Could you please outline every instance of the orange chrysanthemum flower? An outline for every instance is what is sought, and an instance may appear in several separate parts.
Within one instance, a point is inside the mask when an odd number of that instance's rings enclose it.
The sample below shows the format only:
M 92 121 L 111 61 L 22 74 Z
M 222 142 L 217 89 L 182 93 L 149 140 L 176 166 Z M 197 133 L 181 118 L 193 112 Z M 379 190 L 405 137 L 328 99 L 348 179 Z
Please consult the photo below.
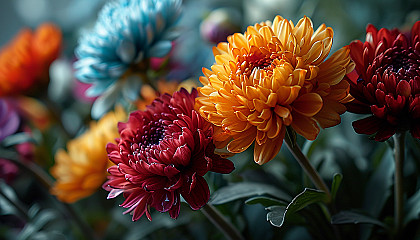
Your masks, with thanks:
M 44 84 L 48 82 L 49 66 L 58 56 L 61 50 L 62 38 L 61 31 L 53 24 L 46 23 L 42 25 L 34 32 L 29 29 L 24 29 L 6 46 L 0 52 L 0 96 L 12 95 L 25 93 L 40 83 Z
M 107 168 L 113 164 L 107 158 L 106 144 L 115 140 L 119 135 L 117 125 L 119 121 L 125 121 L 128 116 L 122 108 L 117 108 L 115 112 L 110 112 L 107 114 L 96 123 L 92 123 L 90 129 L 82 135 L 71 141 L 67 144 L 67 152 L 61 149 L 56 153 L 55 158 L 56 163 L 51 169 L 51 173 L 57 180 L 51 191 L 60 201 L 71 203 L 88 196 L 92 194 L 103 184 L 106 179 L 107 173 Z
M 219 128 L 215 133 L 214 139 L 218 142 L 217 147 L 227 146 L 228 150 L 233 153 L 238 153 L 247 149 L 255 140 L 254 159 L 258 164 L 263 164 L 271 160 L 277 154 L 281 147 L 287 126 L 291 126 L 297 133 L 310 140 L 315 140 L 320 130 L 319 126 L 324 128 L 334 126 L 341 122 L 340 116 L 346 109 L 343 103 L 350 101 L 349 84 L 341 79 L 354 68 L 349 56 L 349 50 L 347 46 L 332 54 L 330 58 L 326 60 L 332 46 L 333 30 L 323 24 L 314 32 L 311 20 L 305 16 L 296 25 L 278 15 L 273 22 L 266 22 L 248 27 L 244 34 L 237 33 L 228 37 L 227 42 L 220 43 L 213 50 L 216 63 L 212 66 L 211 70 L 203 68 L 204 76 L 200 77 L 200 82 L 205 86 L 198 88 L 201 97 L 197 98 L 196 105 L 202 115 Z

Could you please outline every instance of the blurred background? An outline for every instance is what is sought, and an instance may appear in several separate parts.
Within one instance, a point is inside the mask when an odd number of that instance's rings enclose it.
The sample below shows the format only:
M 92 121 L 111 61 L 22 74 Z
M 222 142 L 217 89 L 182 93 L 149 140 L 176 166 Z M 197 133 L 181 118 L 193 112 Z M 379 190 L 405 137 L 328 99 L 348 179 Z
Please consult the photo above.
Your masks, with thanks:
M 364 41 L 366 25 L 370 23 L 379 28 L 398 28 L 409 31 L 414 22 L 420 20 L 420 0 L 229 0 L 183 0 L 183 14 L 179 24 L 183 34 L 177 39 L 171 58 L 176 62 L 168 77 L 179 80 L 192 79 L 198 82 L 198 77 L 202 75 L 201 67 L 209 67 L 215 61 L 211 49 L 217 42 L 226 41 L 226 36 L 236 32 L 244 32 L 247 26 L 266 20 L 273 20 L 274 16 L 279 15 L 296 22 L 305 15 L 311 18 L 315 28 L 324 23 L 334 29 L 333 52 L 356 39 Z M 80 36 L 94 25 L 99 11 L 107 0 L 0 0 L 0 46 L 4 46 L 24 27 L 35 28 L 44 22 L 52 22 L 60 27 L 64 38 L 64 48 L 60 58 L 65 64 L 52 66 L 50 88 L 53 88 L 51 99 L 56 100 L 63 108 L 63 118 L 68 120 L 62 124 L 72 133 L 76 135 L 84 130 L 81 116 L 89 115 L 89 104 L 75 106 L 73 97 L 64 98 L 70 81 L 76 81 L 72 74 L 71 64 L 74 60 L 74 49 Z M 391 156 L 386 145 L 369 141 L 367 137 L 355 134 L 351 126 L 354 115 L 346 113 L 340 126 L 323 131 L 317 141 L 319 150 L 312 153 L 314 164 L 321 166 L 320 162 L 325 161 L 321 168 L 321 173 L 329 178 L 336 172 L 342 172 L 344 176 L 350 176 L 343 181 L 343 187 L 349 194 L 342 199 L 343 206 L 362 207 L 366 209 L 374 209 L 377 202 L 368 197 L 363 199 L 361 190 L 354 187 L 363 185 L 365 178 L 359 176 L 371 176 L 371 169 L 375 170 L 380 161 L 367 161 L 377 155 L 377 160 L 387 154 Z M 114 207 L 110 213 L 104 213 L 103 206 L 112 209 L 114 202 L 98 203 L 105 200 L 105 194 L 102 190 L 91 198 L 95 201 L 82 200 L 74 206 L 78 209 L 88 209 L 84 214 L 88 215 L 88 221 L 94 225 L 97 232 L 106 231 L 110 240 L 122 233 L 127 233 L 126 239 L 137 239 L 159 229 L 185 224 L 192 239 L 218 239 L 204 237 L 214 234 L 203 221 L 192 221 L 198 218 L 189 210 L 182 210 L 183 216 L 175 222 L 165 215 L 157 215 L 151 224 L 145 218 L 138 222 L 148 227 L 140 228 L 138 224 L 131 222 L 130 217 L 121 214 L 121 209 Z M 275 178 L 266 177 L 272 174 L 286 186 L 297 179 L 302 180 L 299 168 L 288 153 L 282 150 L 278 157 L 281 161 L 271 163 L 261 169 L 247 161 L 253 157 L 250 151 L 232 158 L 242 180 L 268 182 Z M 230 212 L 232 220 L 237 225 L 246 227 L 252 239 L 268 239 L 273 236 L 272 228 L 266 220 L 266 211 L 263 206 L 244 206 L 242 201 L 219 207 L 225 213 Z M 284 234 L 284 239 L 306 239 L 301 228 L 297 227 Z M 240 177 L 233 175 L 227 180 L 217 175 L 210 175 L 215 186 L 225 185 L 227 181 L 236 181 Z M 370 189 L 378 189 L 377 182 L 386 182 L 376 179 L 365 191 L 381 199 L 383 193 L 376 194 Z M 58 142 L 46 137 L 54 150 L 64 146 L 66 142 Z M 172 239 L 176 239 L 183 234 L 182 229 L 174 228 L 171 233 Z M 157 238 L 168 239 L 167 232 L 156 232 Z M 108 214 L 112 215 L 113 222 L 107 226 L 106 218 Z M 354 168 L 347 168 L 350 163 L 355 164 Z M 130 231 L 126 231 L 120 226 L 125 225 Z M 52 164 L 52 156 L 48 156 L 51 160 L 46 166 Z M 243 218 L 234 212 L 242 212 Z M 388 162 L 383 161 L 386 171 Z M 33 196 L 27 196 L 31 201 Z
M 210 49 L 219 41 L 226 41 L 226 36 L 236 32 L 244 32 L 247 26 L 263 21 L 272 20 L 277 14 L 296 22 L 305 15 L 311 18 L 315 29 L 323 22 L 334 29 L 333 52 L 355 39 L 364 40 L 366 26 L 370 23 L 378 27 L 409 29 L 415 21 L 420 20 L 420 1 L 416 0 L 318 0 L 233 0 L 229 1 L 217 0 L 184 0 L 184 13 L 180 23 L 183 32 L 176 42 L 177 46 L 174 51 L 173 56 L 179 67 L 173 68 L 169 78 L 178 79 L 192 78 L 196 80 L 202 74 L 201 67 L 210 67 L 214 60 Z M 98 12 L 106 1 L 106 0 L 8 0 L 0 0 L 0 29 L 2 33 L 0 37 L 0 46 L 4 46 L 24 27 L 36 28 L 40 23 L 48 21 L 56 24 L 61 28 L 64 38 L 64 48 L 62 54 L 65 59 L 72 61 L 74 57 L 73 53 L 79 36 L 93 26 Z M 200 49 L 200 51 L 191 51 L 191 49 Z M 50 80 L 54 82 L 54 77 Z
M 254 24 L 261 21 L 272 20 L 275 15 L 281 15 L 296 22 L 305 15 L 311 18 L 315 28 L 323 23 L 333 28 L 335 33 L 333 50 L 347 44 L 354 39 L 362 39 L 367 24 L 371 23 L 378 27 L 392 28 L 397 27 L 402 28 L 411 26 L 413 22 L 420 19 L 420 1 L 416 0 L 304 0 L 233 0 L 229 1 L 215 0 L 184 0 L 183 4 L 187 6 L 182 22 L 186 25 L 198 27 L 215 9 L 223 8 L 230 13 L 229 18 L 232 23 L 241 27 L 241 31 L 245 30 L 246 26 Z M 24 26 L 35 28 L 41 23 L 47 21 L 53 22 L 60 26 L 66 38 L 66 50 L 71 51 L 77 41 L 77 37 L 82 29 L 90 26 L 96 19 L 98 11 L 106 0 L 8 0 L 0 0 L 0 26 L 1 30 L 0 41 L 1 46 L 5 44 Z

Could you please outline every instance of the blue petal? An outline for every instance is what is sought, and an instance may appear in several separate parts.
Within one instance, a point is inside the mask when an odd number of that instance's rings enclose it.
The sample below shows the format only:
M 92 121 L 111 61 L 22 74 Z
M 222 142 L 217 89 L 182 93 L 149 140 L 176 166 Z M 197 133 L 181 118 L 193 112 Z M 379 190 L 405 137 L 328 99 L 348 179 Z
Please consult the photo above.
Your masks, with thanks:
M 149 51 L 149 56 L 154 57 L 158 57 L 158 58 L 166 56 L 170 51 L 172 49 L 172 45 L 171 41 L 160 41 L 153 45 L 153 46 Z
M 112 88 L 108 89 L 108 91 L 103 95 L 96 99 L 92 106 L 91 113 L 92 118 L 94 119 L 98 119 L 100 118 L 112 108 L 115 104 L 118 98 L 119 94 L 119 89 L 118 85 L 114 85 Z
M 111 79 L 106 81 L 97 82 L 87 90 L 86 89 L 85 95 L 88 97 L 95 97 L 100 95 L 108 89 L 111 85 L 115 83 L 115 79 Z
M 138 0 L 134 1 L 128 0 L 117 0 L 106 3 L 98 15 L 98 19 L 95 25 L 91 31 L 82 35 L 75 50 L 75 54 L 79 60 L 74 65 L 76 72 L 75 74 L 82 82 L 93 83 L 99 87 L 91 92 L 98 93 L 101 85 L 102 87 L 105 83 L 97 84 L 95 83 L 120 78 L 131 64 L 135 64 L 147 57 L 162 57 L 168 54 L 172 47 L 170 40 L 175 37 L 173 33 L 174 26 L 178 19 L 181 11 L 181 0 Z M 126 95 L 131 99 L 134 95 L 128 89 Z
M 122 88 L 122 93 L 124 98 L 125 98 L 129 101 L 134 101 L 138 99 L 140 94 L 140 90 L 142 85 L 142 79 L 138 76 L 133 75 L 129 77 L 128 76 Z
M 116 50 L 117 54 L 123 62 L 128 64 L 132 62 L 136 53 L 136 49 L 133 43 L 133 42 L 123 39 Z

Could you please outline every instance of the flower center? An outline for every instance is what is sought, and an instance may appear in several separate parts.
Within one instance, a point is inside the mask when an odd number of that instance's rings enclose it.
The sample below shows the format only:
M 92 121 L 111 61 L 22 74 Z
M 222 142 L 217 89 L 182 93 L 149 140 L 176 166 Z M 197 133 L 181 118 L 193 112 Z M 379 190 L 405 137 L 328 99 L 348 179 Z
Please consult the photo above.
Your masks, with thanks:
M 143 134 L 139 137 L 138 141 L 139 145 L 148 146 L 157 145 L 163 139 L 164 135 L 164 129 L 162 125 L 159 121 L 152 121 L 145 125 L 143 127 Z
M 277 59 L 281 59 L 283 55 L 279 55 L 277 52 L 267 53 L 263 53 L 260 51 L 254 51 L 245 56 L 244 57 L 243 59 L 239 59 L 237 62 L 237 68 L 238 70 L 237 74 L 249 76 L 254 68 L 258 68 L 267 71 L 270 75 L 270 71 L 272 71 L 275 66 L 274 67 L 276 58 Z
M 404 80 L 408 81 L 416 76 L 420 76 L 420 54 L 415 52 L 411 47 L 407 49 L 403 49 L 398 47 L 393 47 L 395 48 L 390 49 L 384 53 L 382 65 L 385 67 L 381 68 L 384 72 L 389 74 L 391 73 L 395 73 L 399 80 Z

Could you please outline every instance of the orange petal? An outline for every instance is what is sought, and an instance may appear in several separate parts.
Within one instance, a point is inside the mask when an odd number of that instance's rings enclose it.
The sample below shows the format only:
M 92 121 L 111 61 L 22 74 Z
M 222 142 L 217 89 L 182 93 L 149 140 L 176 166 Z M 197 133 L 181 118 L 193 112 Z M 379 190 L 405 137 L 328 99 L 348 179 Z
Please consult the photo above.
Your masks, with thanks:
M 227 147 L 228 151 L 232 152 L 233 153 L 239 153 L 245 151 L 254 141 L 256 137 L 256 129 L 257 128 L 254 127 L 250 128 L 246 131 L 234 137 L 234 140 L 233 140 L 229 143 Z
M 325 128 L 332 127 L 339 124 L 341 121 L 340 114 L 344 113 L 346 111 L 346 107 L 342 104 L 338 102 L 334 101 L 330 101 L 326 100 L 328 101 L 324 101 L 324 104 L 320 112 L 317 113 L 314 117 L 322 128 Z
M 296 132 L 304 137 L 309 140 L 315 140 L 320 130 L 316 122 L 313 118 L 307 117 L 296 112 L 292 112 L 293 118 L 293 120 L 291 125 L 292 127 Z
M 321 110 L 323 103 L 322 98 L 316 93 L 308 93 L 301 96 L 294 101 L 292 105 L 294 111 L 295 111 L 305 116 L 311 117 L 313 116 Z
M 257 144 L 255 144 L 254 151 L 254 160 L 257 164 L 261 165 L 266 163 L 273 159 L 278 153 L 280 151 L 283 141 L 285 133 L 286 128 L 282 126 L 280 133 L 278 137 L 274 139 L 267 139 L 265 143 L 261 145 Z

